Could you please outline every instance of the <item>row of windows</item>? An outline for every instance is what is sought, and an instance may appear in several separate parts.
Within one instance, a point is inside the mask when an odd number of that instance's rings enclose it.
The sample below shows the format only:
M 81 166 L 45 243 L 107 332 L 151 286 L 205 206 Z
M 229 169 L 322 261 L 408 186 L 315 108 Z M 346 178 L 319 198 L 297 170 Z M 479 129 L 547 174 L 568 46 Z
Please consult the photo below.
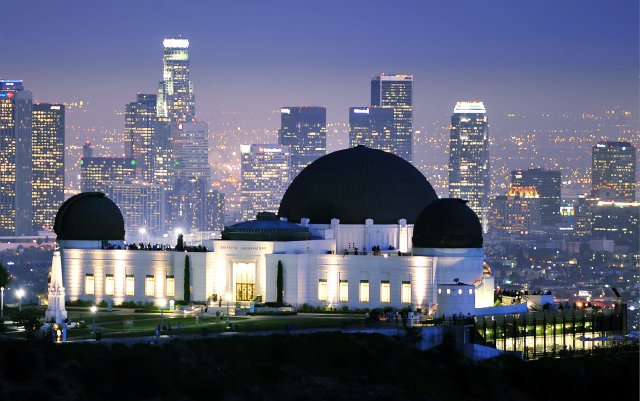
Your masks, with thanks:
M 391 284 L 389 280 L 380 280 L 380 303 L 391 303 Z M 364 303 L 370 302 L 370 284 L 368 280 L 361 280 L 359 283 L 359 302 Z M 329 301 L 329 291 L 328 284 L 326 279 L 318 279 L 318 301 L 325 302 Z M 349 302 L 349 284 L 348 280 L 339 280 L 338 297 L 339 302 Z M 411 285 L 410 281 L 402 281 L 401 292 L 401 303 L 411 303 Z
M 150 297 L 156 296 L 156 278 L 152 275 L 147 275 L 145 278 L 145 296 Z M 113 274 L 107 274 L 105 277 L 105 285 L 104 292 L 106 296 L 113 296 L 115 293 L 115 282 Z M 125 280 L 125 296 L 135 296 L 135 279 L 134 275 L 126 275 Z M 93 274 L 85 274 L 85 295 L 95 295 L 95 280 Z M 166 297 L 175 297 L 175 280 L 174 276 L 166 276 Z

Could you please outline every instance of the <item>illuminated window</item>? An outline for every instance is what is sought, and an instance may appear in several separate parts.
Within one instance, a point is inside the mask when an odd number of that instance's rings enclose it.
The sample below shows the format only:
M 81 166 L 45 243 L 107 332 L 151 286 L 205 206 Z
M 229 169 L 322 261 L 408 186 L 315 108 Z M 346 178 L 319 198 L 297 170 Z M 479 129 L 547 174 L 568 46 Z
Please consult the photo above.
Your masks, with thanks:
M 319 279 L 318 284 L 318 300 L 321 301 L 328 301 L 328 289 L 327 280 L 325 279 Z
M 135 283 L 134 276 L 132 275 L 126 275 L 125 284 L 125 295 L 128 296 L 134 296 L 135 292 Z
M 152 275 L 147 275 L 145 279 L 145 296 L 151 297 L 155 296 L 155 277 Z
M 462 289 L 458 289 L 458 294 L 461 295 L 462 293 Z
M 438 294 L 441 294 L 442 293 L 442 289 L 440 288 L 438 288 Z
M 342 302 L 348 302 L 348 281 L 346 280 L 340 280 L 339 287 L 339 301 Z
M 447 296 L 448 295 L 452 292 L 451 291 L 450 289 L 446 289 Z
M 175 280 L 174 276 L 167 276 L 166 279 L 166 296 L 169 297 L 174 297 L 175 295 Z
M 470 295 L 474 294 L 473 293 L 473 289 L 469 288 L 471 289 L 468 290 Z
M 113 296 L 114 295 L 115 283 L 113 274 L 108 274 L 106 275 L 105 284 L 105 294 L 109 296 Z
M 360 287 L 359 296 L 360 302 L 369 302 L 369 281 L 367 280 L 361 280 L 360 283 Z
M 404 281 L 402 282 L 401 295 L 401 302 L 404 303 L 411 303 L 411 285 L 410 281 Z
M 381 281 L 380 290 L 380 302 L 383 303 L 389 303 L 390 301 L 390 282 L 387 280 L 383 280 Z
M 85 279 L 85 294 L 88 295 L 94 295 L 95 291 L 95 286 L 94 288 L 95 283 L 93 274 L 86 274 Z

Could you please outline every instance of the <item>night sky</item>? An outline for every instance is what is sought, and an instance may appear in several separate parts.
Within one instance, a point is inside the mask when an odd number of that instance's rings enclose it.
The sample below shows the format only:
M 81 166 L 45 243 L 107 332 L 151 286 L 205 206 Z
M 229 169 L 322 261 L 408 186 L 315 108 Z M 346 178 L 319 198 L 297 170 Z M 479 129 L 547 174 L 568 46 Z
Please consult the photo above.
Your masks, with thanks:
M 436 116 L 450 113 L 457 99 L 484 99 L 490 113 L 525 112 L 574 112 L 593 111 L 604 105 L 619 105 L 635 112 L 638 108 L 639 30 L 637 1 L 566 1 L 548 0 L 523 2 L 502 0 L 474 1 L 224 1 L 112 0 L 98 2 L 21 0 L 2 2 L 0 78 L 23 79 L 37 100 L 68 102 L 81 99 L 92 103 L 91 121 L 82 122 L 114 128 L 123 127 L 123 117 L 114 115 L 139 92 L 155 93 L 162 74 L 162 38 L 181 34 L 191 40 L 191 65 L 198 118 L 209 122 L 223 112 L 243 112 L 246 125 L 277 127 L 277 118 L 267 123 L 263 117 L 285 105 L 326 105 L 329 122 L 348 122 L 348 106 L 368 104 L 370 74 L 384 72 L 414 73 L 414 115 L 417 124 L 428 124 Z

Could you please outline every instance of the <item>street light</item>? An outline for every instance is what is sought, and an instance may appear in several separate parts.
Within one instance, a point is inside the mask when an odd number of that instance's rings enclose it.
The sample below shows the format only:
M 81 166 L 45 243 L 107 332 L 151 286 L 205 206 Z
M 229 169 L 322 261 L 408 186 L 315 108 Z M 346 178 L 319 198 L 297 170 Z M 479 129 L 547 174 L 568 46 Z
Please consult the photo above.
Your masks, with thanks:
M 140 242 L 144 243 L 144 234 L 146 233 L 146 229 L 143 227 L 142 226 L 139 230 L 140 238 Z
M 95 319 L 96 317 L 97 307 L 94 305 L 90 307 L 90 310 L 93 315 L 93 328 L 94 334 L 96 331 L 96 324 Z
M 21 311 L 21 300 L 25 293 L 26 292 L 22 289 L 18 289 L 17 291 L 16 289 L 16 295 L 18 299 L 19 303 L 19 311 Z
M 226 319 L 227 329 L 230 329 L 230 325 L 229 308 L 229 301 L 231 297 L 231 293 L 227 293 L 226 295 L 227 307 Z
M 167 300 L 165 299 L 160 299 L 159 301 L 159 305 L 161 309 L 161 327 L 164 327 L 164 320 L 163 313 L 164 309 L 166 306 Z

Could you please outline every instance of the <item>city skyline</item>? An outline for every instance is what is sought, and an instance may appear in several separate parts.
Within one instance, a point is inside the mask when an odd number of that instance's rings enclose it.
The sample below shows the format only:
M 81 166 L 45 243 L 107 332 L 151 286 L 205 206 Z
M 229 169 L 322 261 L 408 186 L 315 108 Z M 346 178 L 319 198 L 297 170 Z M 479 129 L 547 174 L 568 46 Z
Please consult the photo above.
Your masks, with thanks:
M 278 116 L 274 113 L 284 104 L 319 105 L 327 108 L 327 122 L 347 122 L 349 106 L 361 104 L 368 96 L 367 80 L 380 72 L 413 74 L 415 78 L 414 126 L 427 125 L 448 111 L 449 105 L 459 100 L 483 100 L 495 113 L 494 125 L 507 113 L 580 112 L 592 111 L 603 105 L 619 105 L 630 110 L 638 109 L 638 4 L 620 3 L 614 7 L 598 2 L 581 2 L 579 7 L 548 2 L 505 7 L 502 1 L 484 5 L 420 3 L 406 2 L 396 7 L 376 7 L 382 3 L 328 2 L 298 10 L 285 2 L 278 7 L 252 2 L 240 5 L 212 5 L 196 2 L 184 7 L 193 17 L 186 24 L 173 19 L 169 2 L 137 3 L 114 2 L 100 11 L 105 15 L 99 22 L 92 18 L 95 9 L 81 6 L 65 9 L 46 4 L 33 8 L 30 3 L 4 5 L 8 13 L 21 14 L 28 10 L 34 29 L 22 35 L 10 34 L 11 40 L 0 44 L 1 52 L 14 56 L 5 60 L 0 76 L 5 79 L 24 79 L 26 87 L 34 91 L 34 100 L 63 103 L 82 100 L 90 106 L 72 118 L 68 123 L 122 130 L 121 111 L 135 93 L 157 93 L 158 78 L 148 76 L 162 58 L 162 39 L 182 35 L 190 40 L 191 78 L 198 103 L 198 119 L 211 122 L 222 113 L 242 113 L 242 121 L 250 127 L 277 128 Z M 362 35 L 365 25 L 388 16 L 390 28 L 373 39 Z M 44 30 L 54 37 L 74 38 L 56 42 L 56 47 L 36 35 Z M 3 27 L 12 33 L 18 20 L 11 19 Z M 408 8 L 412 10 L 400 23 L 393 20 Z M 117 31 L 110 28 L 113 20 L 120 22 Z M 447 22 L 453 15 L 457 20 L 453 27 Z M 48 63 L 54 50 L 56 63 Z M 279 29 L 286 21 L 288 30 Z

